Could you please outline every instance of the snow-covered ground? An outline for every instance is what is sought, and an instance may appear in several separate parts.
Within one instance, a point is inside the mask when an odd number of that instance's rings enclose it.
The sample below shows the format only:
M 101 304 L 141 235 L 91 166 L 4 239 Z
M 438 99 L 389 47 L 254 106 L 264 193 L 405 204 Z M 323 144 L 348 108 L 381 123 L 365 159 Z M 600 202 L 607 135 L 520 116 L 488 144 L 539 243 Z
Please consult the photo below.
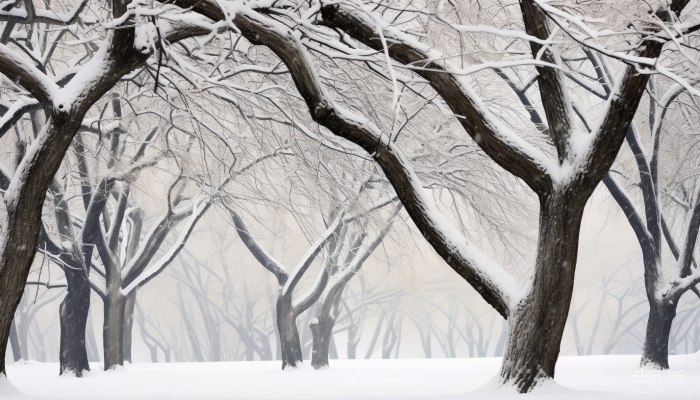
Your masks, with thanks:
M 280 371 L 280 362 L 250 362 L 134 364 L 115 371 L 103 372 L 97 364 L 84 378 L 58 377 L 58 364 L 16 363 L 7 367 L 10 385 L 3 379 L 0 383 L 0 396 L 18 397 L 88 399 L 129 399 L 133 398 L 186 399 L 216 398 L 243 399 L 329 399 L 333 398 L 356 399 L 458 399 L 495 397 L 500 399 L 521 396 L 502 390 L 494 390 L 493 377 L 498 373 L 500 358 L 482 358 L 478 359 L 381 360 L 332 360 L 331 369 L 317 371 L 308 366 L 295 370 Z M 562 357 L 558 363 L 556 381 L 539 388 L 530 398 L 570 397 L 598 399 L 637 398 L 642 395 L 695 399 L 700 398 L 700 354 L 671 356 L 671 371 L 639 371 L 639 356 L 606 356 Z

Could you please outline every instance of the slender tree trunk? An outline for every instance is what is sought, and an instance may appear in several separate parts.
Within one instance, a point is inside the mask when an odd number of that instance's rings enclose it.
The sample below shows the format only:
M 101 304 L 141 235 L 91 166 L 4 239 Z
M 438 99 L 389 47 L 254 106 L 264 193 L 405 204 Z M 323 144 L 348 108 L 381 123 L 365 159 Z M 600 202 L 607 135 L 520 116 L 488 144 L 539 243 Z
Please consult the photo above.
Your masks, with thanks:
M 17 333 L 17 329 L 14 320 L 11 325 L 10 336 L 10 342 L 13 353 L 13 357 L 14 363 L 18 361 L 22 358 L 22 354 Z
M 496 346 L 494 350 L 494 356 L 497 357 L 502 357 L 503 355 L 506 340 L 507 334 L 507 324 L 501 328 L 501 333 L 497 342 Z
M 329 364 L 329 351 L 335 322 L 335 318 L 329 315 L 319 313 L 319 315 L 311 321 L 310 326 L 312 334 L 312 366 L 316 369 L 328 368 Z
M 339 359 L 337 348 L 334 337 L 331 333 L 330 339 L 329 350 L 329 355 L 330 359 L 335 359 L 335 360 Z
M 157 349 L 158 351 L 157 345 L 153 344 L 148 344 L 150 343 L 146 342 L 145 343 L 149 350 L 150 354 L 151 362 L 154 363 L 158 363 L 158 356 Z
M 83 371 L 90 371 L 86 347 L 86 328 L 89 311 L 91 290 L 87 278 L 82 271 L 77 271 L 71 268 L 64 268 L 65 275 L 68 283 L 68 291 L 60 305 L 60 349 L 59 353 L 60 367 L 59 374 L 70 373 L 81 378 Z
M 285 369 L 286 367 L 297 368 L 299 363 L 303 363 L 303 357 L 299 335 L 296 323 L 296 315 L 293 309 L 290 296 L 280 296 L 277 301 L 277 325 L 279 332 L 279 336 L 282 355 L 282 369 Z
M 350 326 L 348 330 L 347 349 L 347 355 L 348 359 L 357 359 L 357 347 L 359 343 L 360 334 L 359 331 L 359 326 L 355 325 L 352 319 L 352 315 L 348 311 L 348 317 L 350 321 Z
M 181 285 L 178 281 L 177 287 L 179 299 L 179 306 L 180 310 L 191 345 L 193 352 L 193 356 L 196 362 L 205 362 L 204 356 L 202 350 L 201 344 L 197 336 L 196 331 L 193 324 L 188 315 L 182 293 Z
M 43 332 L 40 330 L 38 322 L 35 319 L 31 325 L 34 327 L 34 335 L 31 336 L 33 345 L 36 355 L 36 360 L 39 362 L 45 363 L 47 359 L 46 349 Z
M 254 358 L 255 354 L 253 346 L 248 343 L 245 343 L 245 360 L 248 361 L 254 361 L 255 357 Z
M 645 340 L 641 362 L 641 367 L 648 367 L 656 369 L 668 369 L 669 338 L 673 321 L 676 315 L 677 301 L 669 301 L 665 299 L 660 301 L 654 301 L 651 305 L 648 317 Z
M 428 327 L 424 330 L 420 326 L 416 325 L 421 341 L 421 343 L 425 358 L 428 359 L 432 358 L 431 340 L 432 334 L 430 327 Z
M 560 349 L 561 340 L 567 319 L 574 283 L 574 275 L 577 258 L 579 234 L 584 207 L 590 194 L 554 191 L 547 197 L 541 199 L 538 253 L 535 269 L 534 279 L 528 293 L 513 309 L 509 318 L 508 340 L 501 371 L 501 383 L 516 386 L 520 392 L 528 392 L 543 380 L 554 377 L 555 367 Z
M 21 355 L 24 360 L 27 361 L 29 360 L 28 343 L 28 339 L 29 321 L 24 321 L 17 326 L 17 331 L 20 348 Z
M 379 337 L 386 315 L 386 311 L 382 308 L 382 312 L 380 315 L 372 337 L 366 353 L 365 355 L 365 359 L 370 359 L 371 357 Z
M 136 300 L 136 291 L 133 291 L 125 300 L 123 330 L 123 357 L 125 362 L 132 363 L 132 356 L 131 352 L 134 312 Z
M 104 364 L 104 370 L 113 369 L 117 366 L 124 364 L 124 322 L 126 299 L 119 290 L 108 293 L 109 294 L 104 300 L 104 321 L 103 330 Z

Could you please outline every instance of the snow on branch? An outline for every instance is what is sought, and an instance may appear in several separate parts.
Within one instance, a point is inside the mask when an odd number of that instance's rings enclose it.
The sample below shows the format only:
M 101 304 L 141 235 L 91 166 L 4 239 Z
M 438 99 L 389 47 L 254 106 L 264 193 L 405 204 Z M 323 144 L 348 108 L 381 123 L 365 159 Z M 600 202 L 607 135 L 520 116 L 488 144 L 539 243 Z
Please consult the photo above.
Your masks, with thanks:
M 346 266 L 344 269 L 334 276 L 332 282 L 328 285 L 331 289 L 335 287 L 340 287 L 346 284 L 361 268 L 364 263 L 382 242 L 390 230 L 396 218 L 403 207 L 400 202 L 388 220 L 377 235 L 371 240 L 367 246 L 360 251 L 356 253 L 350 265 Z
M 288 279 L 288 275 L 283 265 L 258 245 L 254 238 L 250 234 L 248 228 L 238 214 L 229 203 L 228 199 L 224 197 L 224 206 L 228 211 L 233 221 L 237 232 L 241 240 L 258 262 L 266 269 L 275 275 L 280 286 L 284 286 Z
M 468 133 L 482 149 L 503 168 L 522 179 L 538 193 L 548 190 L 559 173 L 557 165 L 548 156 L 508 128 L 493 115 L 465 78 L 459 75 L 459 69 L 451 65 L 443 54 L 389 24 L 387 21 L 379 20 L 382 24 L 383 34 L 391 44 L 388 49 L 389 55 L 395 60 L 412 69 L 423 78 L 428 80 L 450 107 L 455 115 Z M 378 51 L 382 48 L 376 37 L 375 20 L 367 16 L 376 13 L 369 6 L 347 1 L 340 3 L 332 3 L 324 4 L 321 10 L 323 24 L 342 30 L 354 39 Z M 508 67 L 508 63 L 495 63 L 490 67 L 497 68 Z M 516 63 L 550 64 L 531 60 Z
M 326 244 L 328 243 L 332 236 L 338 234 L 339 229 L 342 228 L 342 221 L 344 213 L 340 212 L 334 221 L 326 230 L 317 241 L 313 243 L 291 274 L 288 280 L 282 289 L 281 294 L 283 296 L 290 296 L 303 276 Z M 328 271 L 324 271 L 322 275 L 328 273 Z M 298 306 L 298 302 L 294 307 Z
M 84 0 L 71 11 L 67 13 L 58 13 L 51 9 L 38 9 L 34 8 L 31 0 L 25 1 L 25 5 L 30 5 L 29 9 L 13 8 L 9 10 L 4 10 L 0 9 L 0 21 L 4 21 L 15 24 L 32 24 L 41 23 L 51 25 L 70 25 L 75 23 L 79 18 L 88 1 Z
M 147 270 L 136 279 L 123 289 L 123 295 L 127 296 L 131 293 L 147 283 L 154 278 L 168 266 L 175 258 L 181 249 L 183 248 L 198 222 L 211 205 L 211 197 L 207 194 L 203 193 L 193 202 L 192 213 L 188 222 L 175 243 L 168 251 L 168 252 Z
M 660 74 L 684 86 L 687 91 L 695 96 L 700 96 L 700 90 L 695 88 L 687 77 L 682 77 L 661 63 L 656 52 L 648 53 L 649 47 L 660 46 L 668 42 L 673 42 L 676 51 L 680 54 L 697 69 L 698 59 L 690 56 L 684 49 L 688 41 L 685 35 L 697 31 L 700 27 L 700 22 L 696 21 L 683 23 L 678 19 L 688 0 L 674 0 L 671 4 L 669 9 L 672 13 L 662 7 L 653 12 L 648 20 L 643 21 L 644 29 L 630 28 L 623 31 L 616 31 L 609 28 L 598 29 L 590 24 L 604 24 L 606 19 L 592 18 L 567 12 L 548 4 L 550 0 L 533 0 L 557 26 L 577 43 L 612 58 L 634 67 L 638 73 L 647 74 Z M 626 49 L 616 50 L 600 43 L 599 38 L 621 37 L 626 45 Z M 673 64 L 679 64 L 676 59 Z M 629 37 L 636 38 L 632 41 Z
M 33 65 L 29 61 L 22 57 L 5 45 L 0 42 L 0 72 L 34 96 L 37 100 L 43 104 L 48 105 L 55 96 L 59 89 L 58 85 Z
M 34 99 L 26 98 L 19 98 L 0 118 L 0 138 L 2 138 L 9 129 L 26 113 L 40 108 L 39 102 Z
M 519 300 L 522 286 L 514 277 L 477 249 L 467 243 L 466 238 L 440 213 L 407 159 L 399 148 L 369 120 L 342 108 L 334 103 L 323 87 L 310 57 L 299 37 L 283 24 L 262 15 L 244 6 L 238 6 L 233 21 L 236 27 L 247 40 L 254 44 L 267 46 L 285 63 L 299 92 L 306 102 L 313 119 L 328 129 L 334 134 L 358 145 L 371 155 L 378 163 L 392 184 L 411 217 L 426 238 L 445 261 L 471 284 L 502 316 L 507 317 L 513 304 Z M 211 0 L 175 0 L 174 4 L 181 7 L 191 9 L 216 21 L 226 18 L 218 4 Z M 542 154 L 541 164 L 531 160 L 528 155 L 516 152 L 516 157 L 527 170 L 547 180 L 547 168 L 553 164 Z M 508 152 L 524 141 L 518 137 L 507 136 L 514 143 L 504 142 L 504 152 Z M 480 118 L 483 129 L 494 129 Z M 389 47 L 390 54 L 400 43 L 395 42 Z M 485 110 L 483 103 L 478 100 L 479 110 Z M 490 118 L 489 123 L 501 124 Z M 424 59 L 423 55 L 419 54 L 416 59 Z M 501 135 L 496 141 L 505 140 Z M 374 35 L 374 31 L 370 29 L 370 35 Z M 437 76 L 447 77 L 446 73 Z M 422 48 L 422 43 L 415 44 Z

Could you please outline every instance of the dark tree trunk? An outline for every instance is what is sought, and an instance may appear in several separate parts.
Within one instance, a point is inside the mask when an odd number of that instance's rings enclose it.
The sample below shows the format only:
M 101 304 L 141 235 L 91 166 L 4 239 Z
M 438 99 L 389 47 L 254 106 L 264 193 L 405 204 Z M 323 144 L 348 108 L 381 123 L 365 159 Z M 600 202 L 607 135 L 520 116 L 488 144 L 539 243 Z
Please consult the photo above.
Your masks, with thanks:
M 47 190 L 83 118 L 86 109 L 73 114 L 58 112 L 54 110 L 45 135 L 36 140 L 53 140 L 51 147 L 37 143 L 38 150 L 22 163 L 17 173 L 22 175 L 24 179 L 20 185 L 4 195 L 7 209 L 7 216 L 4 224 L 0 246 L 0 287 L 2 287 L 2 295 L 0 299 L 0 372 L 5 373 L 5 354 L 14 315 L 23 295 L 26 280 L 37 250 L 43 206 Z
M 124 364 L 124 315 L 126 299 L 119 290 L 108 294 L 104 301 L 104 315 L 103 336 L 104 358 L 104 370 L 113 369 Z
M 676 315 L 677 301 L 663 301 L 650 303 L 651 307 L 649 312 L 646 333 L 641 362 L 641 367 L 650 367 L 656 369 L 668 369 L 669 338 L 673 320 Z
M 310 326 L 312 337 L 312 354 L 311 363 L 314 369 L 318 369 L 327 368 L 329 365 L 329 350 L 331 343 L 335 320 L 336 319 L 329 315 L 319 314 L 316 318 L 311 321 Z
M 82 271 L 64 267 L 68 290 L 66 295 L 60 305 L 60 329 L 61 327 L 59 356 L 60 362 L 60 370 L 58 374 L 71 373 L 78 377 L 82 376 L 83 371 L 90 371 L 86 347 L 86 328 L 89 311 L 91 290 L 87 278 Z
M 280 345 L 282 354 L 282 370 L 288 367 L 297 368 L 299 363 L 303 363 L 303 357 L 299 335 L 296 323 L 296 316 L 291 303 L 291 298 L 288 296 L 280 296 L 277 301 L 276 311 L 277 321 L 277 325 L 279 332 Z
M 136 298 L 136 291 L 133 291 L 125 300 L 124 310 L 123 335 L 123 357 L 125 362 L 132 363 L 131 346 L 132 348 L 132 337 L 134 313 Z
M 590 193 L 565 193 L 554 191 L 549 197 L 541 199 L 538 253 L 536 262 L 534 279 L 527 295 L 514 309 L 509 318 L 509 328 L 507 344 L 501 371 L 501 383 L 515 386 L 521 392 L 528 392 L 542 380 L 554 377 L 555 367 L 560 349 L 561 340 L 567 319 L 573 288 L 580 227 L 584 208 Z

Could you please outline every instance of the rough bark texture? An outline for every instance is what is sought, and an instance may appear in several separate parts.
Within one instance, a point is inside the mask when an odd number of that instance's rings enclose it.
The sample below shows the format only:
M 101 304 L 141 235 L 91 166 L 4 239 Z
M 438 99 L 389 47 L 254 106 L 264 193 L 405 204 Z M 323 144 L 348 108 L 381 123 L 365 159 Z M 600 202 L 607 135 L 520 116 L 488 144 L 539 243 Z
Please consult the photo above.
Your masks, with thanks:
M 288 367 L 297 368 L 299 364 L 303 362 L 303 357 L 298 330 L 296 323 L 296 314 L 292 307 L 291 299 L 286 296 L 280 296 L 277 301 L 277 325 L 279 332 L 279 336 L 282 354 L 282 370 Z
M 677 302 L 673 301 L 665 301 L 663 300 L 650 303 L 650 309 L 648 317 L 645 340 L 643 347 L 643 352 L 641 362 L 641 367 L 650 367 L 656 369 L 669 369 L 668 358 L 669 338 L 673 321 L 676 315 Z
M 11 200 L 7 210 L 7 221 L 5 225 L 3 245 L 0 251 L 0 285 L 3 289 L 3 293 L 0 297 L 0 372 L 5 373 L 5 356 L 11 323 L 22 296 L 26 280 L 37 249 L 43 205 L 48 187 L 57 171 L 84 114 L 75 116 L 60 112 L 54 112 L 48 129 L 49 135 L 53 140 L 51 146 L 44 146 L 29 160 L 21 166 L 21 173 L 25 179 L 18 192 L 13 195 L 17 197 Z
M 587 193 L 555 193 L 542 200 L 540 212 L 539 243 L 534 280 L 528 294 L 518 305 L 509 319 L 509 327 L 508 340 L 501 371 L 501 383 L 515 385 L 521 392 L 527 392 L 543 378 L 554 378 L 555 366 L 559 353 L 561 339 L 567 319 L 574 282 L 574 275 L 577 258 L 579 233 L 584 207 L 592 189 Z
M 310 323 L 310 327 L 313 340 L 311 365 L 316 369 L 328 368 L 329 364 L 329 352 L 335 320 L 331 315 L 319 315 Z
M 0 372 L 5 373 L 5 355 L 12 319 L 21 299 L 28 274 L 36 253 L 41 224 L 42 210 L 47 191 L 87 111 L 126 74 L 138 67 L 152 54 L 148 47 L 136 49 L 134 45 L 135 29 L 127 27 L 123 29 L 116 29 L 107 36 L 105 44 L 110 46 L 98 75 L 76 94 L 72 103 L 62 103 L 59 98 L 54 99 L 44 84 L 31 73 L 11 61 L 0 61 L 0 72 L 25 89 L 40 102 L 48 117 L 43 132 L 32 146 L 35 150 L 24 157 L 13 180 L 12 190 L 5 193 L 7 216 L 3 229 L 0 247 L 0 285 L 2 292 L 0 299 Z M 172 42 L 196 35 L 209 34 L 209 30 L 193 27 L 187 27 L 173 31 L 167 39 Z M 127 12 L 127 0 L 114 0 L 112 4 L 112 16 L 117 19 Z
M 67 293 L 60 305 L 60 326 L 61 330 L 59 355 L 60 365 L 59 374 L 71 373 L 78 377 L 82 376 L 82 371 L 90 371 L 86 346 L 86 328 L 89 311 L 91 290 L 88 281 L 82 271 L 77 271 L 71 268 L 64 268 L 68 286 Z
M 132 363 L 132 354 L 131 356 L 133 326 L 134 312 L 136 300 L 136 290 L 126 297 L 124 310 L 123 333 L 123 358 L 125 362 Z
M 114 369 L 119 365 L 123 365 L 124 361 L 124 316 L 126 297 L 122 296 L 120 291 L 115 291 L 111 296 L 104 299 L 104 315 L 103 336 L 104 358 L 104 370 Z
M 493 130 L 493 117 L 484 113 L 479 100 L 464 90 L 460 79 L 444 70 L 444 65 L 411 41 L 403 43 L 401 37 L 385 31 L 384 36 L 391 45 L 385 48 L 376 30 L 377 24 L 366 22 L 366 14 L 334 2 L 321 7 L 322 23 L 342 31 L 372 49 L 383 52 L 399 63 L 421 68 L 415 72 L 428 81 L 455 114 L 466 131 L 489 157 L 510 173 L 520 178 L 539 196 L 541 205 L 540 238 L 534 280 L 529 293 L 515 306 L 511 304 L 511 299 L 488 274 L 483 274 L 460 257 L 440 230 L 436 228 L 418 194 L 401 154 L 385 144 L 363 124 L 343 117 L 315 79 L 314 68 L 306 63 L 308 59 L 291 32 L 284 31 L 284 27 L 268 28 L 272 21 L 253 15 L 236 15 L 233 22 L 251 43 L 268 47 L 285 63 L 314 120 L 334 133 L 360 146 L 372 156 L 388 178 L 413 221 L 438 254 L 476 289 L 483 298 L 505 318 L 512 319 L 507 350 L 502 371 L 502 382 L 515 385 L 520 392 L 528 392 L 541 380 L 554 375 L 554 368 L 570 303 L 578 245 L 578 237 L 583 209 L 588 198 L 615 160 L 647 84 L 649 74 L 640 73 L 635 67 L 627 67 L 616 94 L 608 103 L 608 111 L 599 125 L 585 160 L 569 159 L 578 169 L 565 189 L 560 187 L 547 170 L 517 146 L 512 146 Z M 193 9 L 215 20 L 221 20 L 225 17 L 215 1 L 176 0 L 175 4 Z M 646 41 L 639 45 L 639 57 L 658 58 L 664 45 L 657 41 Z M 536 33 L 546 26 L 535 19 L 543 17 L 535 10 L 527 10 L 524 20 Z M 558 132 L 550 127 L 555 143 L 565 145 L 570 131 Z M 673 0 L 670 9 L 678 15 L 688 2 L 684 0 Z M 544 86 L 539 90 L 545 106 L 558 97 L 556 93 L 542 93 Z M 570 155 L 565 147 L 557 145 L 560 163 Z M 553 104 L 553 114 L 571 106 L 567 104 Z M 668 15 L 658 16 L 668 22 Z M 554 79 L 545 84 L 558 84 Z
M 114 51 L 109 55 L 106 61 L 110 74 L 106 74 L 103 80 L 86 89 L 79 100 L 72 104 L 53 104 L 47 93 L 34 90 L 32 94 L 47 107 L 50 118 L 44 134 L 37 139 L 52 142 L 41 145 L 36 152 L 27 155 L 19 167 L 18 174 L 22 179 L 15 188 L 16 192 L 11 194 L 13 198 L 8 199 L 6 192 L 7 212 L 7 220 L 3 234 L 4 238 L 0 252 L 0 285 L 3 289 L 3 293 L 0 297 L 0 372 L 5 373 L 5 353 L 12 319 L 21 299 L 26 280 L 37 249 L 43 205 L 47 190 L 67 151 L 88 109 L 125 74 L 142 62 L 149 54 L 138 54 L 133 47 L 134 35 L 133 29 L 122 29 L 114 33 L 113 42 Z M 115 2 L 115 16 L 122 15 L 126 10 L 126 4 L 122 2 Z M 10 65 L 9 72 L 13 72 Z

